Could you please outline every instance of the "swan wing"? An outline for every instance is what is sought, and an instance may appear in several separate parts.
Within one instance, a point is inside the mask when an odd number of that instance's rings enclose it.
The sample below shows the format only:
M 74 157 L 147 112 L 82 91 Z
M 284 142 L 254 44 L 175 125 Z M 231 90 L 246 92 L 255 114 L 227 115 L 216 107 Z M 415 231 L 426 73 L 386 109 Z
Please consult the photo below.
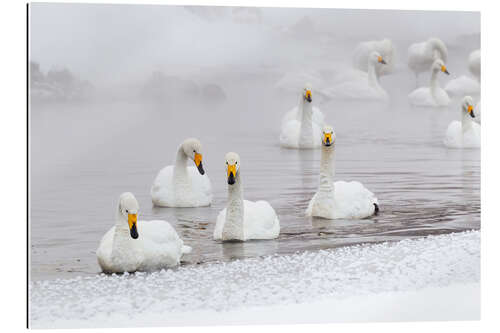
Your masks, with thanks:
M 288 148 L 299 148 L 298 142 L 299 142 L 301 123 L 297 120 L 289 120 L 283 127 L 280 136 L 280 146 Z
M 445 87 L 445 91 L 449 94 L 454 97 L 460 97 L 468 95 L 474 96 L 479 95 L 480 91 L 480 85 L 478 81 L 464 75 L 456 79 L 451 80 L 447 83 Z
M 368 217 L 374 214 L 375 210 L 374 204 L 378 204 L 378 201 L 374 194 L 365 187 L 360 182 L 356 181 L 344 182 L 346 181 L 337 181 L 335 184 L 335 212 L 336 218 L 347 218 L 358 219 Z
M 173 165 L 169 165 L 164 168 L 159 172 L 154 181 L 151 190 L 151 194 L 153 203 L 157 205 L 164 206 L 173 206 L 175 199 L 175 195 L 173 189 L 172 181 L 173 177 Z
M 108 271 L 112 271 L 111 256 L 112 249 L 113 243 L 113 238 L 115 231 L 115 225 L 108 230 L 102 238 L 100 242 L 99 246 L 96 252 L 98 263 L 103 271 L 107 272 Z
M 422 87 L 415 90 L 408 95 L 409 103 L 415 106 L 435 106 L 437 105 L 434 99 L 431 94 L 429 87 Z
M 257 201 L 255 202 L 244 200 L 244 229 L 245 239 L 273 239 L 278 237 L 280 230 L 279 220 L 274 210 L 267 201 Z
M 139 238 L 141 238 L 143 243 L 144 259 L 140 269 L 143 270 L 152 270 L 175 266 L 180 263 L 180 259 L 184 251 L 184 244 L 173 227 L 168 222 L 160 220 L 154 220 L 150 221 L 139 221 L 138 226 Z
M 221 211 L 220 211 L 217 217 L 216 223 L 213 236 L 214 240 L 222 240 L 222 233 L 224 226 L 226 218 L 226 208 L 225 208 Z

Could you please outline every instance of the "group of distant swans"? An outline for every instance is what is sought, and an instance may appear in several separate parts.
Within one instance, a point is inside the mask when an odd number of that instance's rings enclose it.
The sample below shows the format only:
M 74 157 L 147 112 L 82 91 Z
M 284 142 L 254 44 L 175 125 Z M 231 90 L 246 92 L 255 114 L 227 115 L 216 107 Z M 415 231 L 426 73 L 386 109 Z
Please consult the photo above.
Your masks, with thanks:
M 335 169 L 336 135 L 333 128 L 325 124 L 323 113 L 312 104 L 312 85 L 307 83 L 301 92 L 297 106 L 284 115 L 281 126 L 280 143 L 282 147 L 297 149 L 308 149 L 321 148 L 321 158 L 318 190 L 311 199 L 305 212 L 306 216 L 320 217 L 327 219 L 360 219 L 379 213 L 378 199 L 358 181 L 334 181 Z M 115 224 L 103 237 L 97 250 L 97 258 L 102 271 L 107 273 L 122 272 L 149 271 L 178 265 L 183 254 L 191 252 L 191 247 L 185 245 L 173 227 L 166 221 L 159 220 L 149 221 L 138 220 L 139 203 L 132 193 L 127 192 L 120 195 L 115 217 Z M 241 161 L 238 153 L 230 152 L 224 156 L 228 187 L 227 207 L 220 212 L 216 221 L 213 238 L 222 241 L 246 241 L 254 239 L 273 239 L 279 237 L 280 223 L 276 212 L 267 201 L 244 201 L 241 171 Z M 178 148 L 174 165 L 169 165 L 160 171 L 154 181 L 151 190 L 152 201 L 156 206 L 173 207 L 198 207 L 210 205 L 213 197 L 211 183 L 203 168 L 202 146 L 199 140 L 191 138 L 185 140 Z M 354 64 L 356 71 L 326 92 L 326 96 L 388 101 L 388 94 L 380 85 L 379 76 L 393 71 L 394 48 L 389 40 L 362 43 L 355 51 Z M 409 49 L 408 65 L 418 78 L 418 73 L 431 70 L 430 86 L 415 89 L 408 97 L 411 105 L 438 107 L 449 105 L 450 99 L 445 90 L 455 91 L 458 85 L 464 91 L 472 90 L 470 82 L 461 78 L 449 83 L 446 90 L 441 88 L 438 81 L 439 73 L 449 74 L 445 64 L 449 53 L 443 42 L 436 38 L 432 38 L 425 42 L 412 44 Z M 447 130 L 444 143 L 449 148 L 480 148 L 480 125 L 472 120 L 476 114 L 472 97 L 464 96 L 461 106 L 461 121 L 452 121 Z M 480 55 L 478 49 L 469 56 L 469 70 L 480 83 Z M 195 166 L 188 166 L 190 159 Z

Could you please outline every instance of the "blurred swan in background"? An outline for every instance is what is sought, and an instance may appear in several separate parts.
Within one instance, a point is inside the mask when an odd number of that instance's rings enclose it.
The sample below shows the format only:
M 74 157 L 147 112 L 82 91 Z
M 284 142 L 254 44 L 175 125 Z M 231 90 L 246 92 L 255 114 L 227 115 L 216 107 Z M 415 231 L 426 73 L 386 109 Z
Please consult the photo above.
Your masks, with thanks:
M 389 101 L 389 97 L 386 91 L 381 87 L 376 70 L 376 66 L 380 64 L 385 66 L 386 62 L 385 59 L 376 51 L 372 51 L 367 60 L 368 72 L 357 71 L 356 73 L 351 73 L 350 75 L 343 78 L 343 82 L 325 91 L 330 99 L 343 99 L 366 100 L 376 100 L 385 102 Z
M 146 221 L 137 221 L 139 209 L 138 202 L 132 193 L 126 192 L 120 196 L 115 218 L 115 225 L 104 235 L 96 252 L 99 265 L 104 273 L 116 273 L 157 270 L 178 265 L 183 254 L 191 252 L 191 248 L 183 243 L 175 230 L 168 222 L 160 220 Z
M 462 101 L 461 106 L 461 121 L 452 121 L 448 126 L 444 143 L 448 148 L 478 148 L 481 144 L 481 126 L 472 120 L 475 116 L 474 112 L 473 99 L 469 96 L 465 96 Z
M 475 96 L 480 96 L 480 76 L 481 68 L 480 49 L 475 51 L 471 52 L 468 58 L 468 68 L 470 72 L 475 78 L 468 77 L 470 76 L 463 75 L 456 79 L 449 81 L 445 88 L 445 89 L 452 97 L 468 95 Z M 480 114 L 476 114 L 477 117 Z
M 411 105 L 418 106 L 428 106 L 430 107 L 447 106 L 451 100 L 445 90 L 440 87 L 438 79 L 438 73 L 442 72 L 448 75 L 450 75 L 444 63 L 441 59 L 438 59 L 433 62 L 431 69 L 432 75 L 431 73 L 430 87 L 421 87 L 416 89 L 408 95 L 409 101 Z
M 336 137 L 332 127 L 326 125 L 322 131 L 322 145 L 320 171 L 320 182 L 318 190 L 309 203 L 306 213 L 307 216 L 321 217 L 328 219 L 359 219 L 367 217 L 377 213 L 379 209 L 378 205 L 378 201 L 374 194 L 367 189 L 360 183 L 356 181 L 347 182 L 343 181 L 334 182 L 333 180 L 335 173 L 335 151 Z
M 225 160 L 228 186 L 228 200 L 227 207 L 220 212 L 217 218 L 213 236 L 215 240 L 220 240 L 225 241 L 236 240 L 245 241 L 253 239 L 273 239 L 279 237 L 280 227 L 280 222 L 274 210 L 267 201 L 258 201 L 254 202 L 243 199 L 243 193 L 241 181 L 241 164 L 239 154 L 232 152 L 226 154 Z
M 368 60 L 372 52 L 375 51 L 379 53 L 382 57 L 386 63 L 386 65 L 382 66 L 381 65 L 375 66 L 376 75 L 380 77 L 380 76 L 392 73 L 394 71 L 395 57 L 395 49 L 391 40 L 389 39 L 384 39 L 377 41 L 369 41 L 361 42 L 355 49 L 353 55 L 353 64 L 354 68 L 358 69 L 365 72 L 368 72 Z
M 170 165 L 162 169 L 158 174 L 154 181 L 151 191 L 152 200 L 155 205 L 169 207 L 197 207 L 210 205 L 212 200 L 212 191 L 210 181 L 203 168 L 202 161 L 201 143 L 198 139 L 192 138 L 188 138 L 179 146 L 176 157 L 175 165 Z M 187 166 L 188 159 L 194 161 L 195 166 Z
M 440 39 L 436 38 L 430 38 L 424 42 L 415 43 L 410 45 L 408 51 L 408 65 L 411 70 L 415 73 L 417 85 L 418 87 L 418 76 L 420 73 L 428 71 L 431 66 L 435 60 L 440 59 L 446 63 L 448 56 L 448 51 L 446 45 Z
M 284 117 L 280 137 L 280 144 L 282 147 L 299 149 L 320 148 L 321 128 L 318 124 L 323 122 L 323 114 L 318 110 L 315 111 L 312 106 L 312 87 L 308 82 L 304 88 L 299 99 L 299 104 L 297 108 L 297 112 L 289 111 Z

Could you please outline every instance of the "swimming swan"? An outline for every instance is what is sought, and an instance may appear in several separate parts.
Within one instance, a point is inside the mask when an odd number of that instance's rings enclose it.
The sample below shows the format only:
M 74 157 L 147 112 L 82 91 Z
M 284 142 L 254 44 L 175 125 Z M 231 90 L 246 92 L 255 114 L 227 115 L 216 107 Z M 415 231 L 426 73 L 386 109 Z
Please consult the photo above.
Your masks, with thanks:
M 333 182 L 335 171 L 335 151 L 336 137 L 332 127 L 326 125 L 322 131 L 323 138 L 322 143 L 321 161 L 320 170 L 320 184 L 318 190 L 309 203 L 306 213 L 307 216 L 320 217 L 328 219 L 361 219 L 375 214 L 379 212 L 378 201 L 374 194 L 367 189 L 360 183 L 356 181 L 347 182 L 341 181 Z
M 137 221 L 139 209 L 138 202 L 132 193 L 126 192 L 120 196 L 116 214 L 116 223 L 103 237 L 96 252 L 99 265 L 104 273 L 115 273 L 157 270 L 178 265 L 182 255 L 191 251 L 190 246 L 185 246 L 174 229 L 168 222 L 159 220 L 147 221 Z
M 436 38 L 431 38 L 424 42 L 415 43 L 410 45 L 408 51 L 408 66 L 415 74 L 417 82 L 418 84 L 418 76 L 420 73 L 428 71 L 431 66 L 435 60 L 440 59 L 444 62 L 446 62 L 448 57 L 448 51 L 446 45 L 440 39 Z
M 332 99 L 343 99 L 366 100 L 375 100 L 388 102 L 389 96 L 385 90 L 381 87 L 376 70 L 376 66 L 380 64 L 385 65 L 387 64 L 383 57 L 376 51 L 372 51 L 367 61 L 368 63 L 368 73 L 362 72 L 357 73 L 357 79 L 353 78 L 346 82 L 341 83 L 325 91 L 325 93 Z
M 480 82 L 481 78 L 481 60 L 480 49 L 479 49 L 470 53 L 468 61 L 468 67 L 470 72 L 474 75 L 476 79 Z
M 173 207 L 197 207 L 210 205 L 213 197 L 210 181 L 203 168 L 202 159 L 201 144 L 199 140 L 192 138 L 187 139 L 179 146 L 176 157 L 175 165 L 170 165 L 162 169 L 158 174 L 151 189 L 151 194 L 153 203 L 158 206 Z M 193 160 L 196 166 L 186 166 L 189 159 Z
M 322 121 L 320 112 L 316 114 L 316 121 L 314 121 L 314 111 L 312 105 L 312 88 L 310 84 L 306 84 L 301 95 L 299 102 L 298 110 L 295 116 L 289 115 L 288 113 L 284 116 L 290 118 L 282 126 L 280 137 L 280 144 L 282 147 L 299 149 L 318 148 L 320 147 L 319 141 L 321 137 L 321 128 L 317 123 L 317 121 Z M 301 118 L 297 119 L 300 113 Z
M 361 70 L 368 73 L 368 59 L 372 51 L 375 51 L 379 53 L 387 64 L 384 66 L 376 66 L 376 73 L 380 78 L 380 76 L 392 73 L 394 69 L 395 57 L 395 49 L 391 40 L 389 39 L 385 39 L 381 40 L 378 40 L 362 42 L 358 44 L 353 53 L 353 64 L 354 68 Z
M 282 119 L 282 127 L 290 121 L 293 120 L 301 121 L 304 104 L 304 97 L 303 93 L 301 93 L 298 101 L 298 105 L 296 106 L 285 114 Z M 324 116 L 318 107 L 312 105 L 312 121 L 321 127 L 319 128 L 323 127 L 324 121 Z M 306 84 L 305 89 L 310 88 L 311 94 L 312 96 L 312 88 L 310 84 Z
M 438 80 L 438 73 L 442 72 L 448 75 L 450 75 L 443 61 L 437 58 L 432 65 L 431 71 L 432 71 L 430 83 L 430 87 L 421 87 L 416 89 L 408 95 L 409 101 L 411 105 L 418 106 L 436 107 L 443 106 L 447 106 L 451 100 L 445 90 L 440 87 Z
M 445 145 L 450 148 L 479 148 L 481 144 L 481 126 L 471 119 L 475 117 L 472 97 L 468 96 L 465 96 L 462 101 L 461 108 L 461 114 L 462 118 L 461 121 L 455 121 L 451 122 L 447 129 L 446 136 L 444 142 Z
M 255 202 L 244 200 L 242 190 L 240 164 L 240 158 L 238 154 L 230 152 L 226 154 L 226 166 L 228 186 L 228 201 L 227 208 L 223 209 L 218 215 L 213 236 L 215 240 L 220 240 L 224 241 L 237 240 L 244 241 L 252 239 L 273 239 L 279 237 L 280 227 L 280 222 L 274 210 L 267 201 L 257 201 Z

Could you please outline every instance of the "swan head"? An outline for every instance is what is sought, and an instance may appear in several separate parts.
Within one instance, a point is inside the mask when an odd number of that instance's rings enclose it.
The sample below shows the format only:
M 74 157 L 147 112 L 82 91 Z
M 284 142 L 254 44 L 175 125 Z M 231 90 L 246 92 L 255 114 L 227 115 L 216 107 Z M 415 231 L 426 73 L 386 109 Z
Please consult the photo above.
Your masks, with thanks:
M 447 69 L 444 63 L 441 59 L 437 59 L 433 62 L 431 70 L 434 72 L 442 72 L 448 75 L 450 74 Z
M 312 102 L 312 86 L 310 83 L 306 83 L 303 89 L 302 95 L 304 100 L 310 103 Z
M 385 60 L 383 58 L 379 52 L 375 51 L 374 51 L 370 53 L 370 55 L 369 60 L 374 64 L 380 63 L 381 64 L 387 64 Z
M 327 125 L 325 125 L 322 130 L 322 144 L 327 147 L 334 145 L 336 137 L 335 133 L 332 127 Z
M 137 224 L 137 217 L 139 209 L 139 205 L 138 202 L 133 194 L 129 192 L 124 192 L 126 193 L 121 194 L 119 201 L 118 212 L 120 220 L 125 220 L 128 222 L 128 226 L 130 231 L 130 234 L 133 239 L 137 239 L 139 237 L 138 233 Z
M 225 157 L 226 163 L 226 168 L 228 184 L 230 185 L 234 185 L 236 181 L 236 175 L 239 171 L 240 162 L 240 158 L 238 154 L 233 152 L 228 152 Z
M 474 110 L 473 101 L 472 97 L 468 96 L 465 96 L 462 101 L 462 109 L 465 113 L 469 114 L 472 118 L 475 118 Z
M 198 170 L 201 175 L 204 175 L 205 172 L 203 168 L 202 159 L 202 148 L 201 144 L 199 140 L 195 138 L 187 138 L 182 144 L 182 148 L 184 152 L 187 157 L 193 160 Z

